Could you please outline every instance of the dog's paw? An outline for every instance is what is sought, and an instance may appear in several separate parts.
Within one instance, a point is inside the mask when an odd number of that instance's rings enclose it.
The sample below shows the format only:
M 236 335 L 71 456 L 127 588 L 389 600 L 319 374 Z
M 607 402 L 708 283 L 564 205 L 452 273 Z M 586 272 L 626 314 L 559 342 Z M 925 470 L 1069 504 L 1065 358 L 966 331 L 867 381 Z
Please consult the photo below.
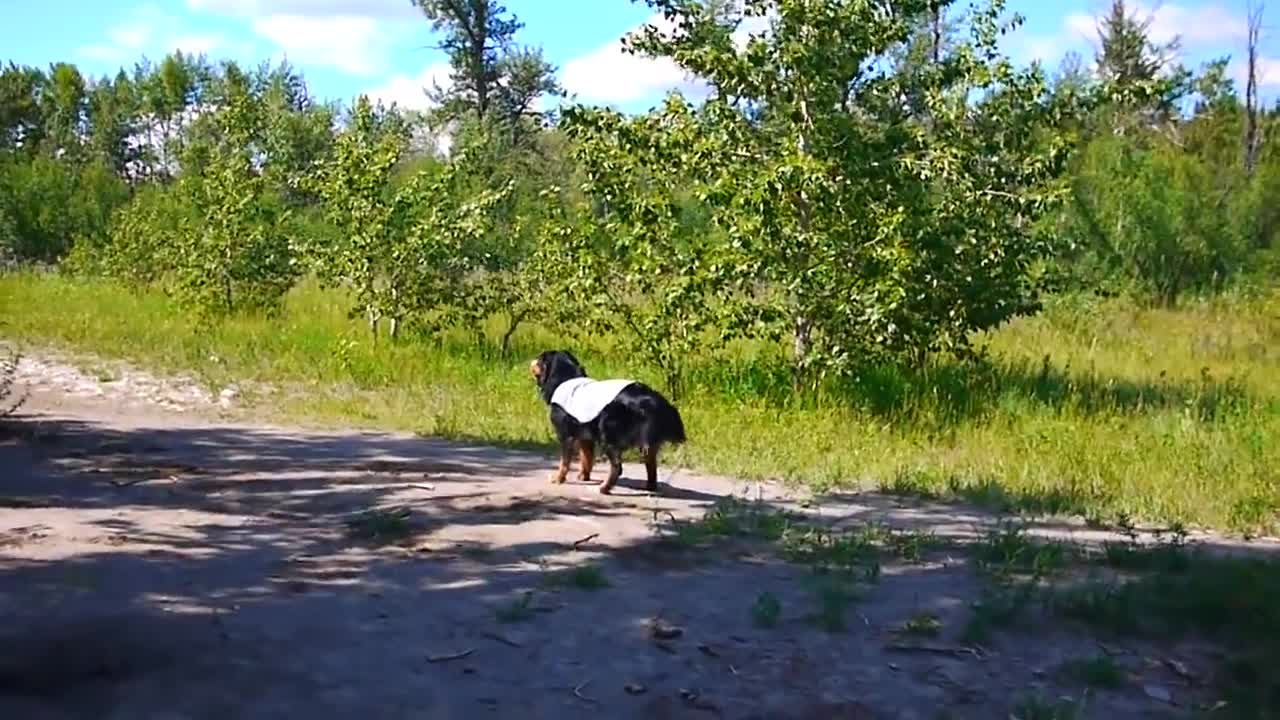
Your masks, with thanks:
M 565 476 L 558 473 L 552 473 L 549 477 L 551 484 L 563 484 L 567 478 Z
M 599 484 L 597 488 L 598 493 L 602 495 L 609 495 L 612 493 L 612 489 L 609 485 L 603 484 Z

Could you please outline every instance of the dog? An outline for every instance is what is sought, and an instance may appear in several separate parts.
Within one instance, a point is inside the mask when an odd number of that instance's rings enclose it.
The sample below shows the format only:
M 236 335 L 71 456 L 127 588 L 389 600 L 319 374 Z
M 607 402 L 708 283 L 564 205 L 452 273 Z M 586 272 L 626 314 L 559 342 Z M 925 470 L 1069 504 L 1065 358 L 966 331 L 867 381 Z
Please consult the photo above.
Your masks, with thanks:
M 580 460 L 580 480 L 589 482 L 598 446 L 610 463 L 609 475 L 597 487 L 599 494 L 610 494 L 622 473 L 622 453 L 630 449 L 638 449 L 646 467 L 646 491 L 658 492 L 657 471 L 658 453 L 664 445 L 686 443 L 685 429 L 679 410 L 662 395 L 642 382 L 625 379 L 595 380 L 588 378 L 586 369 L 574 355 L 566 351 L 550 350 L 543 352 L 529 364 L 542 401 L 549 407 L 550 420 L 557 437 L 560 452 L 559 465 L 551 478 L 553 483 L 560 484 L 566 480 L 575 446 Z

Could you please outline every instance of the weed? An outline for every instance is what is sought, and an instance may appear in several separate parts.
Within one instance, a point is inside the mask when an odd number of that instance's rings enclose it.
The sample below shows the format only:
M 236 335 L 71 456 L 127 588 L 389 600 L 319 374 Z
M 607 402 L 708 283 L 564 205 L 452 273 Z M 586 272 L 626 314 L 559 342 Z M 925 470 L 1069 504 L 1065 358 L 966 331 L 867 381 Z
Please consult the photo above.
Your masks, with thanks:
M 598 590 L 609 587 L 610 583 L 602 568 L 595 564 L 588 563 L 550 572 L 547 576 L 547 583 L 554 587 L 571 587 L 583 590 Z
M 1067 546 L 1061 543 L 1043 542 L 1030 537 L 1023 526 L 1009 522 L 1002 522 L 998 527 L 988 532 L 984 540 L 975 547 L 975 558 L 981 570 L 999 575 L 1022 574 L 1029 573 L 1038 576 L 1048 575 L 1063 569 L 1067 564 L 1069 552 Z
M 847 574 L 860 574 L 864 580 L 873 582 L 879 579 L 881 569 L 875 532 L 866 528 L 854 530 L 837 531 L 826 528 L 813 526 L 791 526 L 782 537 L 783 554 L 791 561 L 809 565 L 819 572 L 841 571 Z
M 1060 699 L 1056 701 L 1047 700 L 1038 695 L 1031 695 L 1024 697 L 1016 703 L 1009 716 L 1011 720 L 1075 720 L 1083 716 L 1084 700 L 1074 701 L 1066 699 Z
M 1067 662 L 1062 669 L 1065 675 L 1073 680 L 1080 682 L 1092 687 L 1106 689 L 1115 689 L 1121 687 L 1125 681 L 1125 672 L 1112 657 L 1105 655 L 1098 655 L 1087 659 L 1079 659 Z
M 977 644 L 987 642 L 993 630 L 1011 625 L 1018 620 L 1036 596 L 1036 584 L 1031 581 L 1012 581 L 985 587 L 981 598 L 972 604 L 972 612 L 962 633 L 962 641 Z
M 935 637 L 940 633 L 942 626 L 941 620 L 934 613 L 926 612 L 921 612 L 914 615 L 904 623 L 902 630 L 905 634 L 924 637 Z
M 411 511 L 407 508 L 394 508 L 390 509 L 376 509 L 368 511 L 346 521 L 349 536 L 356 539 L 364 540 L 379 544 L 396 543 L 407 539 L 414 533 L 411 521 Z
M 777 626 L 781 613 L 781 603 L 774 594 L 766 591 L 760 594 L 752 606 L 751 612 L 753 621 L 757 627 L 766 628 L 772 628 Z
M 862 594 L 859 588 L 842 577 L 820 577 L 815 583 L 814 593 L 818 602 L 818 608 L 811 619 L 821 628 L 830 633 L 842 632 L 847 629 L 847 611 L 849 606 L 861 598 Z
M 532 603 L 534 593 L 526 591 L 517 598 L 499 607 L 495 611 L 496 618 L 501 623 L 513 623 L 522 622 L 532 619 L 535 613 Z

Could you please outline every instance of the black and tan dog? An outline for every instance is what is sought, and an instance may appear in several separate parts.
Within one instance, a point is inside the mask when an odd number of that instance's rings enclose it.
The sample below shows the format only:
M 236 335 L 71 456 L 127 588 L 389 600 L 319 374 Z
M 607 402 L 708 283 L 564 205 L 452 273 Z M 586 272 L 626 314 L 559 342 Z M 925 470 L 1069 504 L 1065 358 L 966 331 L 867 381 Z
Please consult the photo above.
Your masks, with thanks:
M 564 483 L 576 448 L 579 456 L 581 481 L 589 482 L 597 445 L 611 464 L 609 476 L 597 486 L 600 493 L 609 494 L 622 474 L 622 453 L 630 449 L 639 450 L 646 467 L 646 490 L 657 492 L 657 456 L 662 445 L 684 443 L 687 437 L 679 411 L 661 394 L 640 382 L 622 379 L 596 380 L 588 378 L 585 368 L 571 353 L 563 351 L 545 351 L 531 362 L 530 369 L 543 400 L 549 406 L 551 419 L 560 447 L 560 463 L 552 478 L 554 483 Z

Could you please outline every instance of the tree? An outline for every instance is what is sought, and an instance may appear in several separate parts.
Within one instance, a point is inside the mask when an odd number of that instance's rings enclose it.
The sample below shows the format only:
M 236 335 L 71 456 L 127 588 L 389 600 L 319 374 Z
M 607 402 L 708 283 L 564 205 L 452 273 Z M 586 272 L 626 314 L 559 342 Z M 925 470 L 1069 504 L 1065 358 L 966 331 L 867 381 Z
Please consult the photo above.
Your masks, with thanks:
M 46 83 L 45 75 L 38 69 L 11 63 L 0 72 L 0 150 L 12 151 L 21 148 L 30 154 L 42 143 L 45 124 L 39 96 Z
M 463 196 L 458 187 L 460 171 L 470 160 L 470 148 L 460 148 L 458 158 L 440 168 L 420 169 L 398 187 L 391 182 L 396 166 L 403 160 L 410 130 L 397 112 L 385 110 L 362 95 L 357 100 L 344 128 L 336 140 L 332 157 L 302 183 L 324 200 L 326 219 L 339 231 L 336 237 L 308 247 L 308 254 L 326 282 L 347 284 L 355 295 L 356 307 L 352 313 L 364 313 L 376 340 L 381 319 L 388 319 L 392 338 L 397 337 L 403 321 L 457 301 L 473 260 L 468 251 L 477 238 L 489 232 L 493 206 L 505 196 L 506 187 Z
M 627 41 L 633 51 L 668 59 L 709 83 L 711 96 L 695 111 L 670 102 L 641 127 L 597 122 L 601 112 L 581 109 L 564 118 L 565 127 L 594 124 L 606 140 L 628 147 L 660 146 L 672 128 L 691 128 L 682 166 L 692 169 L 695 196 L 706 204 L 755 284 L 752 293 L 733 296 L 742 307 L 765 302 L 771 312 L 728 313 L 743 318 L 786 317 L 798 379 L 809 368 L 846 372 L 874 353 L 918 358 L 934 349 L 964 350 L 970 333 L 1035 308 L 1034 265 L 1048 250 L 1033 233 L 1034 221 L 1061 196 L 1056 179 L 1071 143 L 1054 130 L 1060 108 L 1049 100 L 1040 68 L 1018 70 L 998 52 L 1000 1 L 972 14 L 969 39 L 926 69 L 904 76 L 878 62 L 906 42 L 935 3 L 920 0 L 884 5 L 836 0 L 748 0 L 739 13 L 726 13 L 723 4 L 686 0 L 649 0 L 675 30 L 669 34 L 650 24 Z M 745 17 L 768 17 L 769 29 L 740 45 L 734 32 Z M 912 95 L 925 98 L 931 127 L 925 128 L 901 102 Z M 589 197 L 621 213 L 615 197 L 587 187 Z M 625 209 L 635 226 L 655 210 L 642 204 Z M 646 254 L 657 238 L 641 235 L 632 252 Z M 604 173 L 631 173 L 631 164 L 601 168 Z
M 72 160 L 79 160 L 83 140 L 87 134 L 87 90 L 85 81 L 76 66 L 66 63 L 55 63 L 50 68 L 46 86 L 40 94 L 41 112 L 46 125 L 43 135 L 49 152 L 57 156 L 65 156 Z
M 92 87 L 88 99 L 90 123 L 88 146 L 90 155 L 114 169 L 119 176 L 132 178 L 137 172 L 138 152 L 133 142 L 138 126 L 139 105 L 135 86 L 129 76 L 121 69 L 113 79 L 103 78 Z
M 506 8 L 494 0 L 413 0 L 430 22 L 433 30 L 445 34 L 439 47 L 446 52 L 453 69 L 449 86 L 444 89 L 437 86 L 430 91 L 432 98 L 450 118 L 472 113 L 482 120 L 488 115 L 501 74 L 499 65 L 501 54 L 510 45 L 514 34 L 524 25 L 513 16 L 508 17 Z
M 1140 19 L 1130 13 L 1125 0 L 1113 0 L 1109 13 L 1099 21 L 1097 29 L 1099 45 L 1095 58 L 1099 78 L 1107 85 L 1113 105 L 1124 112 L 1133 113 L 1149 123 L 1166 122 L 1175 114 L 1177 100 L 1187 93 L 1188 72 L 1174 62 L 1181 42 L 1178 36 L 1162 44 L 1150 40 L 1151 17 Z
M 1246 123 L 1244 138 L 1244 164 L 1248 175 L 1252 176 L 1256 170 L 1262 141 L 1259 122 L 1258 75 L 1258 46 L 1264 8 L 1260 5 L 1255 7 L 1250 2 L 1247 24 L 1246 96 L 1245 101 Z

